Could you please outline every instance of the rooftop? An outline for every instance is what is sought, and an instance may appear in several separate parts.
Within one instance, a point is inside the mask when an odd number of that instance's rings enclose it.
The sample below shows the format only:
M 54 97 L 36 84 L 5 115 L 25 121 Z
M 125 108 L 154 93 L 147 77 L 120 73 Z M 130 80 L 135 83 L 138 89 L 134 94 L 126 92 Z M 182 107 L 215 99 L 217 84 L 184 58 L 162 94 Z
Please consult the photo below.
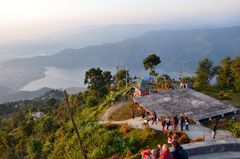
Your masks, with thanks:
M 177 90 L 165 91 L 161 91 L 161 92 L 157 94 L 153 94 L 146 96 L 138 96 L 134 98 L 135 102 L 136 102 L 147 110 L 151 112 L 154 111 L 156 112 L 158 116 L 161 115 L 179 115 L 183 113 L 185 113 L 185 115 L 191 116 L 197 120 L 209 119 L 207 118 L 212 117 L 213 117 L 224 114 L 235 112 L 237 109 L 228 103 L 217 100 L 213 98 L 191 89 L 175 89 Z

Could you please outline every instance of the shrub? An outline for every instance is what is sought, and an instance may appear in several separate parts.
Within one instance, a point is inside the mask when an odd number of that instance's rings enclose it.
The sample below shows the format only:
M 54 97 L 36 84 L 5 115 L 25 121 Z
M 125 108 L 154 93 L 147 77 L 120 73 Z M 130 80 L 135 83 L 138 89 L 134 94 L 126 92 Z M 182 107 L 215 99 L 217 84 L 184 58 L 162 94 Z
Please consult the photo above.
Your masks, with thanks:
M 41 155 L 43 147 L 43 145 L 41 141 L 41 140 L 33 138 L 31 138 L 29 144 L 30 152 L 31 156 L 35 156 L 32 158 L 39 158 Z
M 114 130 L 120 128 L 120 125 L 117 124 L 107 123 L 103 125 L 104 128 L 108 130 Z
M 201 142 L 206 140 L 202 137 L 198 137 L 192 140 L 194 142 Z
M 148 133 L 148 137 L 153 137 L 157 134 L 156 133 L 154 130 L 150 129 L 149 129 Z
M 221 100 L 230 100 L 231 98 L 230 97 L 230 93 L 222 91 L 219 93 L 218 94 L 218 98 Z
M 221 126 L 225 126 L 229 124 L 229 121 L 226 119 L 221 119 L 218 121 L 218 125 Z
M 51 132 L 55 132 L 59 127 L 59 126 L 54 120 L 52 117 L 48 117 L 44 118 L 44 119 L 42 123 L 42 131 L 46 133 Z
M 98 101 L 96 97 L 92 96 L 88 98 L 87 101 L 87 105 L 92 106 L 96 106 L 98 103 Z
M 233 124 L 231 130 L 230 128 L 231 132 L 235 135 L 234 136 L 238 138 L 239 136 L 240 138 L 240 122 L 236 123 Z
M 181 144 L 185 144 L 190 143 L 190 140 L 188 136 L 184 134 L 184 135 L 181 136 L 178 140 L 179 143 Z
M 196 120 L 190 117 L 189 116 L 189 120 L 190 124 L 196 124 Z
M 128 124 L 125 124 L 121 125 L 121 126 L 119 130 L 121 133 L 125 134 L 129 132 L 130 130 L 130 126 Z

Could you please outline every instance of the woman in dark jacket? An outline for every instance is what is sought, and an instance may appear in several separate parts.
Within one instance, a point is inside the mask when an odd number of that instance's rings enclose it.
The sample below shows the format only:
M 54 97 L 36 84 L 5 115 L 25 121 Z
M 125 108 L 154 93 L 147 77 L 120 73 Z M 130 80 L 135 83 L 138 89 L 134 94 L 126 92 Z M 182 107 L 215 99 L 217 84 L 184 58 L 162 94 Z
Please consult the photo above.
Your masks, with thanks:
M 173 141 L 172 144 L 174 151 L 173 149 L 172 155 L 174 159 L 188 159 L 188 155 L 186 151 L 184 150 L 182 146 L 180 146 L 180 145 L 177 141 Z

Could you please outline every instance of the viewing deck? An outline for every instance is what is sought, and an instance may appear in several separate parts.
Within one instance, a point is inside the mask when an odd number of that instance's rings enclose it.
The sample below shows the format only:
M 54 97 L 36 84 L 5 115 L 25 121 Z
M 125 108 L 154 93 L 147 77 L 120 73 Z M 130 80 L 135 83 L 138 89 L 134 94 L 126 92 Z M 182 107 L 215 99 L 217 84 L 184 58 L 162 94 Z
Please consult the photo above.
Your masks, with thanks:
M 154 111 L 156 112 L 158 116 L 165 115 L 179 115 L 183 113 L 196 119 L 197 120 L 201 120 L 206 119 L 217 116 L 221 116 L 229 113 L 233 113 L 237 111 L 237 108 L 233 107 L 231 104 L 217 100 L 213 98 L 191 89 L 178 89 L 174 90 L 168 91 L 163 91 L 157 94 L 152 94 L 145 96 L 136 96 L 133 100 L 149 112 L 153 112 Z

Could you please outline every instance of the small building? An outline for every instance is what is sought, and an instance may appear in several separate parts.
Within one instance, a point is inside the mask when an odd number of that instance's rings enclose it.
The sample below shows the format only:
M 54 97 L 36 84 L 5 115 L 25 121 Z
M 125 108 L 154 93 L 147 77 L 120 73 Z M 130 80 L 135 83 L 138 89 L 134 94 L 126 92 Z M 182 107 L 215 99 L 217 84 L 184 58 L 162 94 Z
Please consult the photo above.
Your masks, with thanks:
M 136 83 L 136 84 L 134 88 L 135 88 L 135 95 L 138 96 L 145 96 L 150 94 L 150 89 L 152 88 L 151 83 L 142 79 L 140 80 Z
M 189 88 L 193 88 L 192 83 L 188 82 L 180 82 L 180 88 L 182 89 Z
M 33 118 L 35 120 L 43 116 L 44 114 L 44 112 L 32 112 L 31 115 Z

